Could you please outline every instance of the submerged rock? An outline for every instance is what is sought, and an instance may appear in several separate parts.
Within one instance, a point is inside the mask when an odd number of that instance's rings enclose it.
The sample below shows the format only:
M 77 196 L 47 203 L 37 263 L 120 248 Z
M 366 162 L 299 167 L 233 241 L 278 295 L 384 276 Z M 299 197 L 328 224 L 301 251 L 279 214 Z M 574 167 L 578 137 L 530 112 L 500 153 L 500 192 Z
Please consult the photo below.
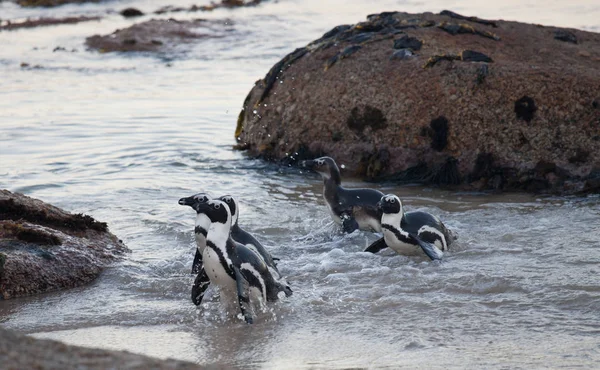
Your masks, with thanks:
M 53 7 L 67 4 L 76 3 L 86 3 L 91 2 L 93 3 L 101 1 L 99 0 L 17 0 L 18 4 L 25 7 Z
M 53 18 L 49 18 L 45 17 L 34 19 L 27 19 L 23 21 L 11 22 L 13 21 L 0 21 L 0 30 L 11 30 L 25 28 L 33 28 L 43 26 L 48 26 L 66 24 L 74 24 L 87 21 L 98 20 L 102 18 L 96 16 L 92 17 L 84 16 L 73 16 L 75 17 Z
M 371 180 L 456 185 L 469 189 L 547 191 L 569 193 L 595 191 L 600 178 L 600 111 L 597 107 L 600 82 L 600 34 L 571 29 L 567 30 L 515 22 L 485 20 L 445 11 L 440 14 L 413 14 L 390 12 L 368 16 L 366 22 L 335 27 L 318 39 L 289 54 L 272 68 L 254 87 L 245 99 L 236 130 L 237 148 L 248 150 L 249 155 L 291 164 L 303 159 L 323 155 L 333 156 L 348 174 Z M 535 170 L 539 163 L 553 163 L 549 172 Z
M 106 223 L 99 222 L 86 215 L 69 213 L 39 200 L 5 190 L 0 190 L 0 300 L 78 286 L 88 283 L 97 277 L 104 267 L 117 259 L 128 250 L 115 236 L 108 231 Z
M 153 13 L 160 14 L 180 12 L 196 12 L 200 11 L 204 12 L 211 11 L 221 8 L 225 8 L 229 9 L 233 8 L 248 7 L 256 6 L 263 2 L 263 0 L 222 0 L 218 3 L 212 2 L 208 5 L 192 5 L 189 7 L 179 7 L 170 5 L 162 7 Z
M 126 18 L 136 17 L 143 16 L 144 14 L 142 11 L 136 8 L 127 8 L 123 10 L 118 14 L 120 14 Z
M 183 43 L 212 38 L 224 37 L 226 33 L 232 30 L 231 21 L 198 19 L 182 21 L 171 19 L 152 19 L 124 29 L 118 30 L 109 35 L 94 35 L 86 39 L 86 45 L 90 48 L 103 52 L 119 51 L 123 52 L 132 51 L 161 52 L 174 48 Z

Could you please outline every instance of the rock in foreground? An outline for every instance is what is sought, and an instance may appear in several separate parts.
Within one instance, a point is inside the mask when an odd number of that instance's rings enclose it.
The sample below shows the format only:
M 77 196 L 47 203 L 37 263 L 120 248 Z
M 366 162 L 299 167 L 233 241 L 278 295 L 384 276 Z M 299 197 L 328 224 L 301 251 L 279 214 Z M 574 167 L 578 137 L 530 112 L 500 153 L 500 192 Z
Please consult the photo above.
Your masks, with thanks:
M 90 282 L 98 276 L 105 266 L 119 258 L 128 249 L 114 235 L 109 232 L 105 223 L 96 221 L 90 216 L 79 214 L 72 214 L 33 198 L 6 190 L 0 190 L 0 299 L 5 299 L 79 286 Z
M 174 360 L 161 360 L 125 352 L 86 348 L 68 345 L 55 341 L 38 339 L 14 333 L 0 327 L 0 355 L 1 361 L 0 368 L 5 369 L 61 369 L 65 370 L 74 369 L 126 369 L 130 370 L 137 369 L 141 370 L 150 369 L 162 370 L 175 369 L 183 370 L 202 369 L 203 367 L 192 363 Z
M 600 190 L 600 34 L 575 30 L 503 21 L 490 21 L 446 11 L 439 14 L 413 14 L 390 12 L 368 16 L 364 23 L 338 26 L 306 46 L 295 50 L 274 66 L 250 92 L 244 103 L 236 131 L 239 148 L 248 150 L 251 155 L 292 163 L 308 157 L 329 155 L 345 166 L 346 173 L 368 179 L 461 186 L 471 189 L 499 189 L 574 193 Z

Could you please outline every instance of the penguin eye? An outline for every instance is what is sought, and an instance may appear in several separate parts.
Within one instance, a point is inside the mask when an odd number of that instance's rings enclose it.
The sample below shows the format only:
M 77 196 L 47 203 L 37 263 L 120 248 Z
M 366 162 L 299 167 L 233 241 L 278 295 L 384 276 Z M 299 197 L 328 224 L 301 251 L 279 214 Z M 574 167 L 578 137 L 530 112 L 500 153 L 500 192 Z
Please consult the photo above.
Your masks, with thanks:
M 214 205 L 215 210 L 216 209 L 220 209 L 221 205 L 217 203 L 217 204 Z
M 324 161 L 322 160 L 317 160 L 317 164 L 320 166 L 322 166 L 324 163 Z
M 390 203 L 395 203 L 395 199 L 393 198 L 391 198 L 389 199 Z

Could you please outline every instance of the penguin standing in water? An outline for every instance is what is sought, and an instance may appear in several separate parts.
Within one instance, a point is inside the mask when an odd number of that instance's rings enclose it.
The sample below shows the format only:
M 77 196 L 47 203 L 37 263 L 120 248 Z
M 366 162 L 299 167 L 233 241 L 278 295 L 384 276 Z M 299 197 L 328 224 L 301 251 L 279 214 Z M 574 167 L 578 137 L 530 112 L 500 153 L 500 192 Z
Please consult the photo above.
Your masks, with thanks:
M 237 201 L 231 195 L 226 195 L 218 198 L 227 204 L 232 215 L 232 221 L 231 236 L 233 240 L 244 245 L 249 248 L 254 249 L 264 260 L 268 268 L 270 269 L 273 276 L 276 280 L 283 279 L 274 261 L 275 260 L 262 244 L 251 234 L 240 227 L 238 222 L 239 216 L 239 207 Z
M 324 181 L 324 186 L 323 195 L 333 219 L 337 224 L 341 224 L 345 232 L 350 233 L 357 229 L 378 232 L 382 231 L 380 222 L 382 214 L 380 209 L 378 209 L 377 204 L 381 199 L 384 194 L 377 190 L 365 188 L 351 189 L 342 187 L 340 171 L 334 160 L 330 157 L 321 157 L 316 159 L 303 161 L 300 164 L 302 167 L 316 171 L 321 175 Z
M 419 255 L 422 251 L 432 260 L 442 260 L 443 252 L 448 251 L 448 247 L 456 238 L 437 217 L 423 211 L 404 212 L 401 200 L 395 195 L 389 194 L 382 197 L 377 206 L 382 212 L 381 224 L 384 236 L 370 245 L 364 252 L 376 253 L 388 246 L 399 254 L 406 255 Z
M 203 266 L 203 252 L 206 246 L 206 238 L 211 222 L 207 215 L 199 210 L 201 205 L 207 203 L 211 198 L 207 193 L 199 193 L 192 196 L 180 199 L 178 204 L 189 206 L 196 210 L 197 214 L 195 225 L 195 236 L 197 248 L 192 267 L 192 273 L 197 275 L 192 288 L 191 296 L 193 303 L 197 305 L 201 304 L 204 295 L 210 281 Z M 231 196 L 228 195 L 217 198 L 227 204 L 231 213 L 233 225 L 231 229 L 231 236 L 233 240 L 251 249 L 261 256 L 276 281 L 282 284 L 291 292 L 291 289 L 279 271 L 274 261 L 274 259 L 261 243 L 256 240 L 252 235 L 241 228 L 238 223 L 239 208 L 236 200 Z
M 199 193 L 192 196 L 180 199 L 178 203 L 181 205 L 186 205 L 192 207 L 197 213 L 194 231 L 197 248 L 192 266 L 192 274 L 197 274 L 196 278 L 192 287 L 191 298 L 195 305 L 200 305 L 204 296 L 205 292 L 210 284 L 210 280 L 203 266 L 202 256 L 206 245 L 206 239 L 211 222 L 207 215 L 200 211 L 200 206 L 208 202 L 212 198 L 206 193 Z
M 275 280 L 262 257 L 254 251 L 233 240 L 230 235 L 232 224 L 231 212 L 225 202 L 218 200 L 210 200 L 197 206 L 197 212 L 205 214 L 211 222 L 202 256 L 203 265 L 211 283 L 220 287 L 222 300 L 232 294 L 237 293 L 238 304 L 246 322 L 253 323 L 251 299 L 257 299 L 263 303 L 267 301 L 277 301 L 279 292 L 283 292 L 289 297 L 292 293 L 290 289 Z
M 205 214 L 198 212 L 197 207 L 201 204 L 208 202 L 212 198 L 206 193 L 199 193 L 189 197 L 182 198 L 177 202 L 181 205 L 186 205 L 192 207 L 197 213 L 194 231 L 197 249 L 192 267 L 192 273 L 198 273 L 202 265 L 202 254 L 206 245 L 206 237 L 210 224 L 210 220 Z

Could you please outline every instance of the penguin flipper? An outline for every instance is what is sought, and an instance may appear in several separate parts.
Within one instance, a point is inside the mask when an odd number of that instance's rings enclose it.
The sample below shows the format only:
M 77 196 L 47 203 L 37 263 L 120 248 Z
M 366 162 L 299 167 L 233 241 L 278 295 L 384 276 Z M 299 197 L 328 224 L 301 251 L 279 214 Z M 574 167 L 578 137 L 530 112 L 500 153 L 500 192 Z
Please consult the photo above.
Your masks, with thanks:
M 388 246 L 385 242 L 384 236 L 374 242 L 366 248 L 364 252 L 376 253 L 388 247 Z
M 435 246 L 435 244 L 427 242 L 423 240 L 414 234 L 408 234 L 422 249 L 425 254 L 432 260 L 442 260 L 443 252 Z
M 235 275 L 236 285 L 238 297 L 238 301 L 241 311 L 246 323 L 251 324 L 254 322 L 250 313 L 250 302 L 249 297 L 246 293 L 245 285 L 249 284 L 243 276 L 241 272 L 238 267 L 233 267 Z
M 356 230 L 359 229 L 359 225 L 355 218 L 345 213 L 341 215 L 341 217 L 343 230 L 347 233 L 351 233 Z
M 210 284 L 210 280 L 206 273 L 206 271 L 202 265 L 200 271 L 197 276 L 192 287 L 191 294 L 191 298 L 193 303 L 197 306 L 201 304 L 204 294 Z
M 196 247 L 196 251 L 192 266 L 192 274 L 198 274 L 201 272 L 202 266 L 202 254 Z

